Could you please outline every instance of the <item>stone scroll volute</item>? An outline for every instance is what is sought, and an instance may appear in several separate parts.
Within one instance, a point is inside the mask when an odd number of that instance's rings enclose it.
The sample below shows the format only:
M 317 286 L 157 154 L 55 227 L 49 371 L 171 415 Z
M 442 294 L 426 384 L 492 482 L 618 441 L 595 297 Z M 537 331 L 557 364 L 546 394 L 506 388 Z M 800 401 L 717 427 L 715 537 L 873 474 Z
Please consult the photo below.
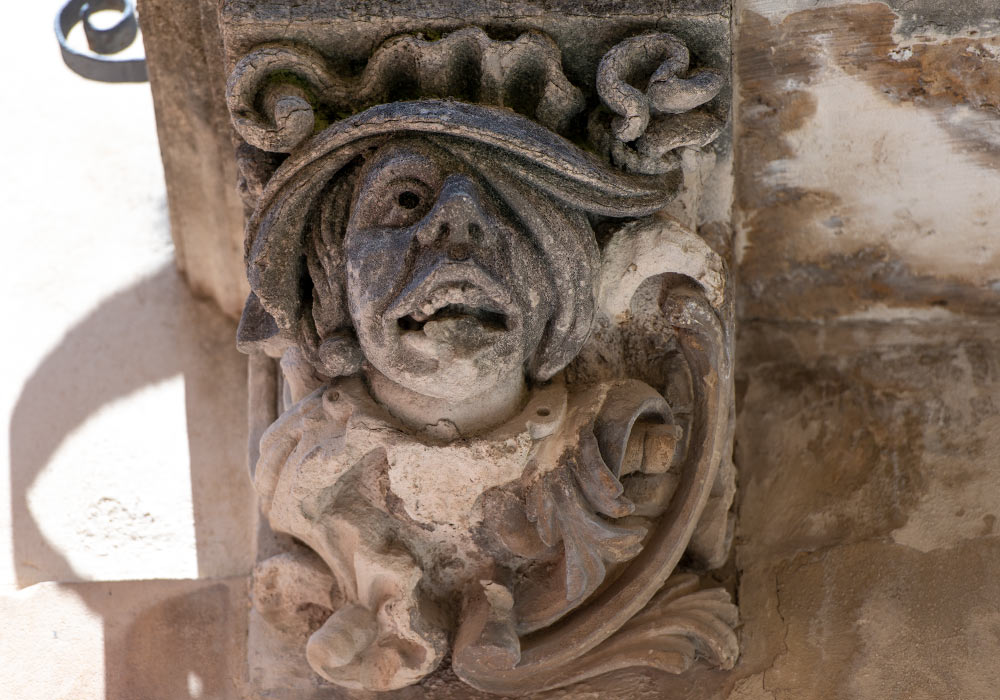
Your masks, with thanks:
M 501 33 L 473 25 L 441 31 L 395 33 L 378 41 L 361 66 L 347 71 L 325 47 L 271 37 L 233 55 L 227 97 L 236 132 L 247 212 L 246 265 L 251 288 L 237 342 L 276 389 L 276 408 L 258 387 L 259 441 L 251 447 L 253 480 L 275 540 L 254 573 L 253 613 L 320 684 L 357 691 L 388 691 L 416 684 L 449 668 L 462 683 L 507 696 L 544 691 L 622 669 L 645 666 L 676 675 L 697 664 L 730 669 L 738 654 L 736 609 L 725 590 L 702 582 L 726 558 L 732 531 L 732 296 L 723 258 L 668 207 L 684 186 L 683 154 L 706 148 L 726 129 L 726 73 L 692 57 L 682 37 L 643 29 L 619 37 L 590 68 L 590 84 L 565 68 L 561 44 L 538 29 Z

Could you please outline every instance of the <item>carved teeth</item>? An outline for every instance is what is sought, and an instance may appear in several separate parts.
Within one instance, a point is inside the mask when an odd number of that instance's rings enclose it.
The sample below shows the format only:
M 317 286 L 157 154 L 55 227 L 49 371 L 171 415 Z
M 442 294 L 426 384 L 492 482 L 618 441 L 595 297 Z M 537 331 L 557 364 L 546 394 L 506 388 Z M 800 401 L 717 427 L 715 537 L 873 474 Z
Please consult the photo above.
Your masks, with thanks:
M 451 304 L 475 305 L 485 296 L 477 289 L 470 294 L 470 289 L 468 285 L 455 286 L 451 285 L 433 290 L 428 298 L 409 314 L 413 319 L 420 322 L 428 320 L 434 313 Z
M 467 284 L 453 284 L 440 287 L 432 291 L 423 302 L 418 304 L 407 314 L 400 318 L 400 326 L 409 331 L 424 331 L 424 324 L 430 321 L 440 321 L 449 318 L 471 317 L 477 320 L 489 331 L 507 331 L 507 316 L 498 310 L 499 306 L 479 287 Z
M 462 287 L 450 286 L 434 290 L 427 299 L 416 309 L 411 312 L 410 317 L 419 322 L 423 322 L 429 319 L 435 313 L 450 304 L 469 303 L 468 296 L 479 296 L 467 294 L 468 287 L 463 285 Z

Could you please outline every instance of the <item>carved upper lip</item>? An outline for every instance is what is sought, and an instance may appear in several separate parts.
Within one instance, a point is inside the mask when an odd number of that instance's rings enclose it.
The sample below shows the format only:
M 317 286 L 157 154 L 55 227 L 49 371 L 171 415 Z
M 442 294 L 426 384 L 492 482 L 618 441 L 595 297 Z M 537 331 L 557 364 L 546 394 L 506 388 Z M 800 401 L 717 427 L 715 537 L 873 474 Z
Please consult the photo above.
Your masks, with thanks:
M 422 275 L 416 275 L 385 312 L 385 322 L 405 330 L 420 330 L 426 321 L 451 317 L 466 316 L 474 318 L 487 329 L 498 331 L 510 331 L 517 322 L 516 308 L 509 292 L 478 264 L 465 262 L 447 262 L 438 264 Z

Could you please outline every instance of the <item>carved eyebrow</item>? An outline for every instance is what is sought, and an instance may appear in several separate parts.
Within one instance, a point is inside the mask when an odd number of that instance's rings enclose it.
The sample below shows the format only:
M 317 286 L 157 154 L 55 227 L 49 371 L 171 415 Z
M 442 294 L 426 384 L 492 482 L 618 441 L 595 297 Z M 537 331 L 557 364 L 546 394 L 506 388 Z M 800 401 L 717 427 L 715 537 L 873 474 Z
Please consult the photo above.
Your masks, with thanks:
M 376 154 L 368 169 L 364 179 L 365 185 L 382 180 L 387 177 L 394 179 L 405 177 L 414 178 L 414 170 L 418 170 L 423 173 L 430 170 L 436 178 L 440 176 L 440 168 L 433 158 L 418 151 L 398 147 L 384 154 Z

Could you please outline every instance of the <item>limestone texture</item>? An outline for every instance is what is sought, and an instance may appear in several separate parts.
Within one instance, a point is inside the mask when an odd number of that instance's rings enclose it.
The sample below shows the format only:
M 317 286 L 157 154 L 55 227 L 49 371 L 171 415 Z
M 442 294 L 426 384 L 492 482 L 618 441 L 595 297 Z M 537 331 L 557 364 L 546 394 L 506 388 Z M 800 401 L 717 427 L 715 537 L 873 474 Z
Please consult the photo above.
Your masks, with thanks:
M 737 522 L 732 552 L 706 583 L 726 589 L 740 608 L 739 658 L 730 671 L 697 666 L 681 677 L 632 668 L 534 695 L 540 698 L 661 700 L 996 700 L 1000 683 L 1000 550 L 998 287 L 998 22 L 995 0 L 768 0 L 582 3 L 489 3 L 474 25 L 528 9 L 506 41 L 535 28 L 548 11 L 567 18 L 552 34 L 558 47 L 582 47 L 564 66 L 573 84 L 595 85 L 601 55 L 640 26 L 677 34 L 698 58 L 727 71 L 729 50 L 715 54 L 719 34 L 733 30 L 731 123 L 705 153 L 682 149 L 683 182 L 667 212 L 710 244 L 733 274 L 738 311 L 735 345 Z M 21 4 L 7 16 L 18 29 L 0 48 L 15 97 L 0 113 L 7 139 L 1 147 L 9 266 L 2 282 L 12 340 L 5 345 L 5 507 L 0 510 L 5 555 L 0 562 L 0 696 L 29 700 L 332 700 L 349 694 L 317 684 L 305 654 L 270 632 L 276 618 L 290 636 L 306 639 L 334 605 L 326 574 L 305 554 L 288 567 L 251 569 L 255 561 L 307 548 L 257 522 L 243 462 L 243 364 L 231 346 L 234 326 L 207 302 L 194 302 L 172 268 L 167 218 L 189 283 L 236 318 L 244 306 L 243 197 L 255 201 L 284 156 L 235 150 L 224 89 L 239 57 L 276 32 L 292 41 L 305 37 L 317 3 L 291 3 L 280 18 L 254 11 L 256 1 L 169 3 L 147 0 L 140 4 L 170 203 L 168 211 L 157 169 L 153 114 L 144 87 L 88 84 L 62 68 L 51 32 L 52 6 Z M 443 33 L 470 2 L 419 3 L 417 19 L 377 18 L 352 34 L 350 19 L 383 4 L 345 1 L 321 18 L 324 53 L 359 42 L 345 62 L 352 76 L 379 43 L 420 23 Z M 284 399 L 312 392 L 309 360 L 251 357 L 250 462 Z M 499 697 L 464 685 L 447 660 L 420 684 L 363 698 L 484 700 Z M 653 261 L 645 244 L 630 247 L 603 272 L 624 285 L 597 302 L 621 310 L 630 285 Z M 711 280 L 719 271 L 690 257 L 662 261 Z M 297 614 L 286 615 L 289 590 L 310 593 Z M 223 47 L 220 20 L 248 38 Z M 608 19 L 629 16 L 624 30 Z

